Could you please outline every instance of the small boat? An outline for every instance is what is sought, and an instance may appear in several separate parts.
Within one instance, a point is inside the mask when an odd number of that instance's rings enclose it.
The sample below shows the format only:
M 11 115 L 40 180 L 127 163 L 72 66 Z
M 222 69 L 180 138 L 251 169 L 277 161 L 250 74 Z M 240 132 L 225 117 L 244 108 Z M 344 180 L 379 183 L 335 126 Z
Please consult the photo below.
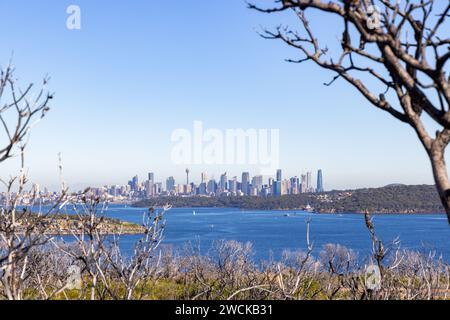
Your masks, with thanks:
M 194 210 L 193 213 L 194 217 L 196 214 L 196 212 Z

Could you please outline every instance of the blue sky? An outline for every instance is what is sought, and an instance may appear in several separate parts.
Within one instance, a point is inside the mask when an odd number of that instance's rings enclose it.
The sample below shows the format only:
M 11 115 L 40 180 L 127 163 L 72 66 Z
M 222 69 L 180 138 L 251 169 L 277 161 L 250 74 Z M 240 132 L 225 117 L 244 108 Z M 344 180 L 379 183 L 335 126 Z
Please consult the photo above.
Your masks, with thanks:
M 179 180 L 184 177 L 184 168 L 171 163 L 171 133 L 178 128 L 192 129 L 193 121 L 201 120 L 207 128 L 280 128 L 280 164 L 286 176 L 298 175 L 307 170 L 323 169 L 326 188 L 349 188 L 397 183 L 417 184 L 432 183 L 432 176 L 425 152 L 410 128 L 371 106 L 357 93 L 340 80 L 330 88 L 322 84 L 333 76 L 311 64 L 294 65 L 284 62 L 284 58 L 297 58 L 296 52 L 284 47 L 281 43 L 261 39 L 256 32 L 262 26 L 269 26 L 296 21 L 285 15 L 269 16 L 248 10 L 242 0 L 213 1 L 189 0 L 162 1 L 50 0 L 5 0 L 0 3 L 0 20 L 1 36 L 0 63 L 4 66 L 13 52 L 17 75 L 24 84 L 30 81 L 37 82 L 47 73 L 51 76 L 50 88 L 56 93 L 51 112 L 33 131 L 26 164 L 32 181 L 52 187 L 58 185 L 57 154 L 62 153 L 65 179 L 73 189 L 88 185 L 123 184 L 135 173 L 143 178 L 149 170 L 155 172 L 157 180 L 163 181 L 170 174 Z M 201 170 L 216 178 L 227 168 L 230 176 L 239 174 L 247 168 L 241 166 L 223 167 L 191 166 L 192 175 L 198 180 Z M 82 15 L 82 30 L 71 31 L 66 28 L 66 8 L 71 4 L 80 5 Z M 328 21 L 322 21 L 315 26 L 327 34 L 330 40 L 336 40 L 340 32 Z M 17 161 L 11 160 L 0 168 L 0 175 L 6 178 L 17 166 Z

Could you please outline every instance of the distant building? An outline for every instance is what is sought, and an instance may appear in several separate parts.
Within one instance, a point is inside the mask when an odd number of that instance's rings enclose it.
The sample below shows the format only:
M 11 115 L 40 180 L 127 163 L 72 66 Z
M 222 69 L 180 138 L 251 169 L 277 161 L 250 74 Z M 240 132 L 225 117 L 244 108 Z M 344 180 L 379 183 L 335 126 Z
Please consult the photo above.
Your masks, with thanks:
M 290 188 L 290 180 L 285 180 L 281 181 L 281 194 L 282 196 L 285 195 L 289 194 Z
M 170 192 L 168 193 L 175 191 L 175 181 L 174 177 L 170 176 L 172 177 L 167 178 L 166 183 L 166 188 L 167 192 Z
M 223 192 L 227 190 L 227 173 L 223 173 L 225 174 L 221 175 L 220 181 L 220 185 L 219 185 L 222 192 Z
M 217 184 L 215 180 L 210 180 L 207 185 L 207 193 L 210 194 L 216 194 L 217 190 Z
M 274 181 L 272 187 L 273 196 L 277 197 L 281 196 L 282 192 L 281 187 L 282 189 L 282 182 L 280 181 Z
M 146 195 L 147 197 L 151 197 L 155 195 L 154 183 L 150 180 L 146 180 L 144 185 L 145 187 Z
M 202 182 L 202 184 L 201 182 L 198 188 L 198 194 L 201 195 L 207 195 L 207 184 L 206 182 Z
M 306 193 L 307 191 L 307 176 L 303 174 L 301 176 L 300 189 L 300 193 Z
M 260 192 L 262 188 L 263 184 L 263 176 L 260 175 L 258 176 L 253 177 L 252 182 L 252 186 L 258 190 L 258 192 Z
M 201 183 L 205 183 L 205 185 L 208 181 L 208 176 L 206 172 L 202 172 L 201 175 Z
M 324 192 L 323 177 L 323 175 L 322 170 L 318 170 L 317 179 L 317 188 L 316 192 L 320 193 Z
M 278 169 L 276 175 L 276 181 L 282 181 L 282 170 L 280 169 Z
M 253 185 L 250 189 L 250 196 L 258 196 L 258 188 L 254 186 Z
M 249 195 L 250 192 L 249 187 L 250 181 L 250 177 L 249 172 L 243 172 L 242 174 L 241 191 L 242 191 L 244 195 Z
M 237 188 L 237 177 L 235 177 L 231 180 L 229 180 L 229 186 L 228 184 L 229 188 L 228 186 L 229 191 L 235 194 L 236 194 L 238 189 Z
M 312 179 L 312 172 L 307 172 L 306 188 L 306 192 L 313 192 Z
M 156 183 L 154 183 L 153 186 L 153 194 L 156 195 L 160 195 L 162 192 L 162 183 L 160 182 Z
M 129 186 L 130 184 L 131 191 L 138 191 L 139 182 L 138 181 L 138 177 L 137 175 L 133 177 L 131 181 L 129 181 Z
M 192 188 L 191 184 L 188 184 L 184 185 L 178 185 L 178 193 L 185 195 L 188 195 L 192 193 Z
M 292 177 L 290 180 L 290 189 L 289 193 L 295 195 L 299 193 L 299 181 L 298 177 Z

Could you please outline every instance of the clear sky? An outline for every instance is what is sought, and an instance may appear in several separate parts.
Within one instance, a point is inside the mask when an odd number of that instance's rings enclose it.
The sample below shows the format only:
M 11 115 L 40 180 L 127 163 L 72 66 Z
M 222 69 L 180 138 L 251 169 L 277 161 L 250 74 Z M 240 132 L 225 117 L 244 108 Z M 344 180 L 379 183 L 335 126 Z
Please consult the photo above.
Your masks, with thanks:
M 277 42 L 260 39 L 256 32 L 262 26 L 272 27 L 282 22 L 296 22 L 285 15 L 269 16 L 248 10 L 242 0 L 211 1 L 193 0 L 158 1 L 138 0 L 129 1 L 83 0 L 2 0 L 0 4 L 0 63 L 4 66 L 13 52 L 17 75 L 24 84 L 29 81 L 38 82 L 46 73 L 51 76 L 50 88 L 56 93 L 51 112 L 33 131 L 27 161 L 31 181 L 52 187 L 58 185 L 57 154 L 62 153 L 65 179 L 73 189 L 89 185 L 124 184 L 136 173 L 142 178 L 150 171 L 155 172 L 156 180 L 163 181 L 171 174 L 178 180 L 184 177 L 185 166 L 174 165 L 171 160 L 171 133 L 178 128 L 192 129 L 193 121 L 201 120 L 207 128 L 273 128 L 280 129 L 280 164 L 285 176 L 299 175 L 307 170 L 324 169 L 325 188 L 349 188 L 397 183 L 415 184 L 432 183 L 432 176 L 427 157 L 412 129 L 371 106 L 357 93 L 340 80 L 331 87 L 324 87 L 323 82 L 330 80 L 333 75 L 310 64 L 295 65 L 284 62 L 284 58 L 297 58 L 296 53 Z M 232 176 L 253 168 L 242 166 L 193 166 L 191 170 L 193 178 L 199 181 L 201 170 L 216 178 L 225 170 Z M 72 3 L 81 7 L 81 30 L 66 29 L 66 9 Z M 326 20 L 316 25 L 333 40 L 339 37 L 338 30 Z M 16 165 L 14 160 L 0 168 L 0 176 L 8 176 Z

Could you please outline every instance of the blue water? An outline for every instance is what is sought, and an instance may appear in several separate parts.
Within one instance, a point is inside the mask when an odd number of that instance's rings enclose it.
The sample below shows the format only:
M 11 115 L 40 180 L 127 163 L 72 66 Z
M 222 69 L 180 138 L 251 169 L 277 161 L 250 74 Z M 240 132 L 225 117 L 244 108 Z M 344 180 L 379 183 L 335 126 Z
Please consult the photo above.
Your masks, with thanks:
M 175 247 L 180 247 L 189 242 L 207 252 L 214 240 L 236 240 L 240 242 L 252 241 L 256 260 L 265 260 L 272 253 L 275 258 L 279 258 L 284 250 L 306 250 L 306 219 L 311 218 L 311 240 L 314 244 L 316 254 L 328 243 L 340 244 L 352 249 L 357 252 L 360 258 L 368 255 L 371 251 L 371 242 L 365 224 L 363 215 L 353 214 L 314 214 L 298 211 L 253 211 L 230 208 L 173 208 L 165 215 L 167 223 L 163 243 Z M 445 215 L 377 215 L 372 218 L 378 235 L 385 243 L 387 247 L 395 238 L 400 237 L 402 248 L 415 250 L 423 252 L 436 251 L 437 255 L 442 255 L 446 261 L 450 261 L 450 228 Z M 141 223 L 143 214 L 147 209 L 127 207 L 120 205 L 111 205 L 106 216 L 136 223 Z M 122 248 L 126 251 L 131 251 L 135 242 L 140 237 L 135 235 L 122 237 Z

